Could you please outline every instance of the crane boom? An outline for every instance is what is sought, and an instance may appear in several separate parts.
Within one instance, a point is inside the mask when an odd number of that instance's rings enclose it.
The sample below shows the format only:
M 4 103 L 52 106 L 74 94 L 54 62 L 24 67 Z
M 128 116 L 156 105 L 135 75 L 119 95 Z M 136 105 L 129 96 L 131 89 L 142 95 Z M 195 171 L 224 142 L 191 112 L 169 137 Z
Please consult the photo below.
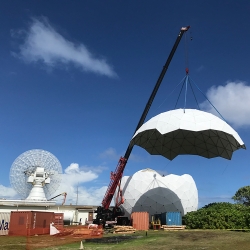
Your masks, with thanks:
M 102 223 L 109 218 L 113 218 L 118 211 L 118 207 L 122 204 L 124 200 L 122 196 L 122 192 L 119 188 L 117 194 L 115 209 L 110 215 L 109 207 L 112 200 L 115 192 L 118 186 L 120 188 L 120 184 L 124 169 L 131 153 L 133 148 L 133 146 L 130 142 L 124 155 L 125 156 L 120 158 L 117 166 L 115 172 L 111 172 L 111 177 L 110 183 L 104 196 L 102 203 L 102 207 L 98 207 L 97 212 L 96 220 L 93 221 L 98 224 L 102 221 Z M 163 79 L 172 59 L 183 35 L 191 26 L 181 28 L 173 47 L 162 70 L 153 90 L 145 107 L 137 126 L 135 132 L 141 127 L 145 120 L 151 106 Z M 118 197 L 120 195 L 121 199 L 122 200 L 118 201 Z
M 188 27 L 183 27 L 181 28 L 177 38 L 172 49 L 164 66 L 152 92 L 139 121 L 134 133 L 142 126 L 145 120 L 149 110 L 151 106 L 159 88 L 167 70 L 173 57 L 181 39 L 183 35 L 190 27 L 191 26 L 186 26 Z M 130 143 L 129 145 L 124 156 L 124 158 L 128 160 L 128 159 L 133 148 L 133 147 Z
M 57 195 L 49 199 L 49 201 L 50 201 L 62 195 L 64 196 L 64 198 L 62 204 L 63 206 L 66 200 L 67 193 L 65 192 L 62 193 Z

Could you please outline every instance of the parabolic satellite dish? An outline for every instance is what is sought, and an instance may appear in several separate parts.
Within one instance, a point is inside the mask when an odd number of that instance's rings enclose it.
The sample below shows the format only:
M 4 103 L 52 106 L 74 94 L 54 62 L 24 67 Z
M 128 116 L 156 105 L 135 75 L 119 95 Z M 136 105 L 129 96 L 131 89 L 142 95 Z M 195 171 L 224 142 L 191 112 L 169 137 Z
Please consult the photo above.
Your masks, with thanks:
M 11 167 L 10 172 L 10 181 L 11 185 L 16 191 L 23 199 L 32 200 L 41 200 L 46 201 L 58 188 L 61 182 L 62 167 L 59 161 L 54 155 L 47 151 L 38 149 L 34 149 L 25 152 L 16 158 Z
M 171 160 L 175 158 L 176 156 L 185 154 L 198 155 L 208 158 L 218 157 L 222 157 L 227 159 L 231 159 L 232 153 L 236 150 L 241 148 L 246 149 L 245 145 L 236 131 L 225 122 L 216 116 L 209 113 L 194 109 L 178 109 L 162 113 L 152 118 L 142 125 L 135 133 L 131 141 L 131 144 L 140 146 L 153 155 L 161 155 Z

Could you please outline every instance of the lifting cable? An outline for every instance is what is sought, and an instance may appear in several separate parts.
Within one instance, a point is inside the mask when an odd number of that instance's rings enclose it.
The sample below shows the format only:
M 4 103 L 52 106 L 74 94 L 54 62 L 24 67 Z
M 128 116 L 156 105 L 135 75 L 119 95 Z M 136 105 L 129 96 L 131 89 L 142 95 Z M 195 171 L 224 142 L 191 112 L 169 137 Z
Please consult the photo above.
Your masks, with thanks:
M 187 82 L 188 82 L 192 90 L 193 95 L 195 99 L 197 105 L 199 109 L 200 110 L 201 110 L 197 99 L 193 89 L 192 84 L 192 82 L 195 86 L 201 93 L 209 103 L 215 110 L 226 123 L 226 121 L 225 119 L 221 114 L 211 102 L 198 86 L 191 78 L 189 75 L 186 75 L 184 79 L 183 81 L 182 79 L 182 87 L 180 91 L 179 95 L 177 99 L 177 101 L 175 105 L 175 109 L 177 105 L 181 94 L 184 86 L 184 82 L 186 86 L 187 89 Z M 184 111 L 185 113 L 186 103 L 186 98 L 187 90 L 185 93 L 185 98 Z M 178 86 L 180 84 L 179 82 Z
M 189 79 L 189 84 L 191 88 L 194 98 L 195 98 L 198 109 L 201 110 L 196 97 L 191 83 Z
M 186 75 L 178 85 L 181 83 L 182 83 L 182 86 L 179 94 L 174 108 L 175 110 L 178 103 L 179 99 L 183 89 L 186 77 Z M 177 87 L 177 86 L 176 85 L 176 87 Z M 175 87 L 175 89 L 176 89 L 176 88 Z
M 185 81 L 185 76 L 175 87 L 171 92 L 163 101 L 158 107 L 159 109 L 164 103 L 172 94 L 180 84 L 183 84 L 184 79 Z
M 202 94 L 210 104 L 216 111 L 226 123 L 226 120 L 224 118 L 216 108 L 206 96 L 201 90 L 198 86 L 199 85 L 195 85 L 197 84 L 191 79 L 194 84 L 196 87 Z
M 186 103 L 187 89 L 188 78 L 188 74 L 187 74 L 185 82 L 185 88 L 186 86 L 185 91 L 185 97 L 184 108 L 184 112 L 185 114 Z
M 192 87 L 191 80 L 190 82 L 191 78 L 189 76 L 189 53 L 188 42 L 187 33 L 185 33 L 185 65 L 186 69 L 185 86 L 186 86 L 185 91 L 184 108 L 184 114 L 185 112 L 186 107 L 187 91 L 187 84 L 188 82 L 190 86 L 192 90 L 192 92 L 193 94 L 197 105 L 200 111 L 200 108 L 196 97 Z M 210 101 L 206 96 L 195 83 L 196 82 L 192 81 L 196 87 L 202 94 L 210 104 L 216 111 L 221 117 L 225 122 L 227 121 L 224 118 L 220 113 Z M 175 108 L 177 104 L 181 93 L 184 85 L 184 81 L 179 96 L 177 100 L 177 102 L 175 106 Z M 192 34 L 190 34 L 190 39 L 192 42 Z
M 184 43 L 185 63 L 186 74 L 190 73 L 189 72 L 189 53 L 188 42 L 187 33 L 185 33 L 184 36 L 185 36 Z
M 183 82 L 182 82 L 183 84 L 178 97 L 174 108 L 175 110 L 177 105 L 181 94 L 184 86 L 184 83 L 186 83 L 186 89 L 187 87 L 187 81 L 190 86 L 192 91 L 192 93 L 195 99 L 198 109 L 201 110 L 194 92 L 192 85 L 190 81 L 190 79 L 189 75 L 186 75 L 184 78 Z M 186 104 L 186 100 L 187 92 L 186 90 L 185 96 L 184 111 L 185 113 Z
M 189 54 L 188 46 L 187 33 L 185 33 L 185 46 L 184 44 L 185 48 L 185 66 L 186 72 L 185 87 L 185 91 L 184 106 L 184 112 L 185 114 L 186 104 L 187 88 L 188 82 L 189 78 L 188 80 L 189 68 L 189 61 L 188 52 Z
M 226 122 L 226 120 L 224 118 L 216 108 L 201 90 L 195 82 L 190 78 L 189 74 L 189 70 L 188 65 L 189 67 L 188 44 L 188 40 L 187 33 L 185 33 L 185 45 L 184 43 L 185 51 L 185 68 L 186 74 L 184 78 L 179 82 L 167 97 L 158 108 L 163 105 L 163 104 L 176 89 L 181 83 L 182 85 L 182 86 L 176 102 L 174 108 L 175 110 L 176 108 L 185 83 L 185 88 L 184 107 L 184 112 L 185 112 L 187 100 L 187 85 L 189 84 L 191 88 L 193 96 L 194 96 L 198 109 L 201 110 L 192 85 L 192 82 L 195 86 L 202 94 L 209 103 L 215 110 L 224 121 Z M 190 34 L 190 39 L 192 42 L 192 34 Z

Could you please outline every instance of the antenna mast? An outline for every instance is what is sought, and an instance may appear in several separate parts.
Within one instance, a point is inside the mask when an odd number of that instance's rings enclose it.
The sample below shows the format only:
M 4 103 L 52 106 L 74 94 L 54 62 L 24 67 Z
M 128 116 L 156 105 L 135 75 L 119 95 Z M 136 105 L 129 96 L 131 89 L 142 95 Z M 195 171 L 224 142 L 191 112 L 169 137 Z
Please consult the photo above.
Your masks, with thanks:
M 76 201 L 76 205 L 78 205 L 78 188 L 79 182 L 77 185 L 77 194 Z

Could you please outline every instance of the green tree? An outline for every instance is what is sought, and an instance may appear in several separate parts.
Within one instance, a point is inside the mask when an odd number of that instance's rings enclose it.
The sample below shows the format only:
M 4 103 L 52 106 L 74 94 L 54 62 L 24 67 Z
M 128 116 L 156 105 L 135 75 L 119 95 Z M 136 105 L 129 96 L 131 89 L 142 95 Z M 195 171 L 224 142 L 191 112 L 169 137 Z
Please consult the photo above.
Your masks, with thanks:
M 235 194 L 232 198 L 235 202 L 249 206 L 250 206 L 250 186 L 245 186 L 241 188 L 235 193 Z

